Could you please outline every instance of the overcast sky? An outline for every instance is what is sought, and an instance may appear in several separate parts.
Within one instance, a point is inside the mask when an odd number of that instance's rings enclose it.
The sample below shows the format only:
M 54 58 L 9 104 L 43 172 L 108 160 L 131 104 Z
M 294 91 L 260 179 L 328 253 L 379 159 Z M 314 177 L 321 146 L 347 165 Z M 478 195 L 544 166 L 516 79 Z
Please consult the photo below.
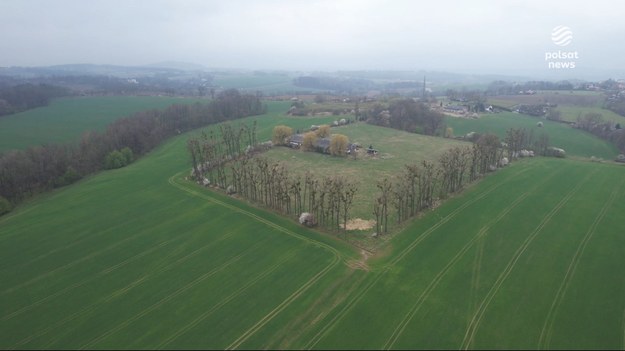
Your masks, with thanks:
M 0 66 L 34 66 L 76 63 L 138 65 L 166 61 L 186 61 L 211 67 L 232 68 L 303 70 L 357 70 L 361 69 L 392 70 L 438 70 L 465 73 L 497 73 L 517 74 L 538 73 L 567 75 L 598 71 L 625 72 L 625 19 L 625 2 L 617 0 L 539 0 L 507 1 L 485 0 L 460 1 L 444 0 L 416 1 L 381 0 L 267 0 L 182 1 L 154 0 L 145 1 L 25 0 L 0 0 Z M 575 69 L 549 69 L 545 54 L 558 50 L 579 53 L 575 62 Z M 564 48 L 552 42 L 552 30 L 559 25 L 570 27 L 572 42 Z

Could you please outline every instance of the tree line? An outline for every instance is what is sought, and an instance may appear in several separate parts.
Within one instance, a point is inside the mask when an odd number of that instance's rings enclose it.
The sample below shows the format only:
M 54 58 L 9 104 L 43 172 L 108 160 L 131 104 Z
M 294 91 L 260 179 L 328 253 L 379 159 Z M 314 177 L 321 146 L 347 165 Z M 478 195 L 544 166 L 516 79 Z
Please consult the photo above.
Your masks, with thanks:
M 235 90 L 228 90 L 219 94 L 216 99 L 207 104 L 183 105 L 173 105 L 164 110 L 153 110 L 141 112 L 115 121 L 103 132 L 85 132 L 77 142 L 61 144 L 51 144 L 40 146 L 33 146 L 25 150 L 12 150 L 0 154 L 0 201 L 2 197 L 13 205 L 35 194 L 72 183 L 85 176 L 107 168 L 114 168 L 125 165 L 138 156 L 145 154 L 170 137 L 202 126 L 264 113 L 265 108 L 257 96 L 242 94 Z
M 50 99 L 57 97 L 66 96 L 70 94 L 69 90 L 61 87 L 45 84 L 21 84 L 16 86 L 6 87 L 0 90 L 0 116 L 17 113 L 34 108 L 48 105 Z
M 294 175 L 281 162 L 273 162 L 264 157 L 255 155 L 268 147 L 264 144 L 257 142 L 255 125 L 251 127 L 241 124 L 237 129 L 227 124 L 221 125 L 218 133 L 213 131 L 189 139 L 187 145 L 192 164 L 191 177 L 200 184 L 217 187 L 231 194 L 236 194 L 254 203 L 259 204 L 288 215 L 299 215 L 309 213 L 308 224 L 317 224 L 332 230 L 337 230 L 341 223 L 346 227 L 356 190 L 355 184 L 344 177 L 336 176 L 317 177 L 308 172 L 304 176 Z
M 376 184 L 378 191 L 374 199 L 372 211 L 376 221 L 376 232 L 380 235 L 388 232 L 389 218 L 393 217 L 400 223 L 415 216 L 422 211 L 433 207 L 437 199 L 441 199 L 460 191 L 468 184 L 501 167 L 505 166 L 508 162 L 520 157 L 520 151 L 525 149 L 540 150 L 539 154 L 546 155 L 548 146 L 548 137 L 543 134 L 535 141 L 532 133 L 520 128 L 508 129 L 503 142 L 496 135 L 486 134 L 474 137 L 473 145 L 469 147 L 455 147 L 446 151 L 434 162 L 425 160 L 417 164 L 408 164 L 394 177 L 381 179 Z
M 360 119 L 366 121 L 371 124 L 402 130 L 409 132 L 430 135 L 435 135 L 443 129 L 444 125 L 444 117 L 441 113 L 434 111 L 424 104 L 418 101 L 411 99 L 398 99 L 390 102 L 388 107 L 381 104 L 375 104 L 370 110 L 362 112 Z

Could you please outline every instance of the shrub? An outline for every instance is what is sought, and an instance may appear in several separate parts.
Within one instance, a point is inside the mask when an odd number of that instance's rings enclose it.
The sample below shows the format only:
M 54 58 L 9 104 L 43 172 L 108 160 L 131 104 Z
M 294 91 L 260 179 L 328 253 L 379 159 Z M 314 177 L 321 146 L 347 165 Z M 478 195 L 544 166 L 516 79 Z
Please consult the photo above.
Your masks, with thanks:
M 12 206 L 10 202 L 6 199 L 4 197 L 0 196 L 0 216 L 9 212 L 12 210 Z
M 287 140 L 293 133 L 293 129 L 290 127 L 283 125 L 279 125 L 273 128 L 273 130 L 272 141 L 274 145 L 285 145 L 287 141 Z
M 331 155 L 338 156 L 342 156 L 346 155 L 347 148 L 349 143 L 349 139 L 345 135 L 339 134 L 334 134 L 331 139 L 329 149 Z
M 304 134 L 302 144 L 302 149 L 305 151 L 314 151 L 317 138 L 317 136 L 315 132 L 308 132 Z
M 324 138 L 329 136 L 330 134 L 330 126 L 328 125 L 321 125 L 316 131 L 316 136 L 319 138 Z

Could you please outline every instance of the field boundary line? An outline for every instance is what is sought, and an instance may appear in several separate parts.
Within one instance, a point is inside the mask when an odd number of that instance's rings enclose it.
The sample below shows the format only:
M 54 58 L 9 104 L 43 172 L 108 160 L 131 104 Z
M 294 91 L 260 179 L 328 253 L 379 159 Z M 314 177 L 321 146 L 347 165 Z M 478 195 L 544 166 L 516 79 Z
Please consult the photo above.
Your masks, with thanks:
M 446 223 L 466 208 L 483 198 L 504 184 L 503 182 L 492 187 L 475 197 L 467 201 L 441 219 L 435 224 L 419 235 L 414 241 L 401 251 L 399 255 L 386 265 L 384 269 L 373 279 L 336 315 L 303 347 L 306 349 L 313 349 L 317 344 L 333 327 L 337 323 L 343 318 L 386 273 L 406 255 L 416 247 L 433 232 Z M 510 177 L 513 179 L 525 173 L 535 166 L 533 165 L 522 170 Z
M 85 349 L 92 348 L 93 345 L 109 336 L 126 327 L 138 319 L 157 309 L 166 303 L 200 283 L 223 270 L 238 261 L 244 256 L 255 249 L 262 243 L 258 242 L 237 255 L 229 259 L 225 262 L 200 276 L 194 279 L 194 280 L 161 299 L 137 314 L 97 337 L 80 347 L 80 349 Z
M 547 349 L 551 341 L 553 328 L 557 312 L 574 276 L 581 258 L 588 244 L 594 235 L 598 226 L 604 218 L 622 187 L 625 181 L 621 181 L 616 191 L 612 192 L 608 200 L 595 218 L 587 232 L 580 242 L 572 258 L 565 274 L 552 303 L 542 328 L 538 344 L 538 349 Z
M 392 349 L 394 345 L 402 334 L 407 326 L 423 304 L 429 297 L 431 293 L 452 268 L 478 240 L 483 239 L 492 226 L 497 223 L 502 219 L 520 203 L 530 195 L 530 191 L 526 191 L 501 212 L 497 217 L 493 219 L 480 229 L 476 235 L 464 245 L 461 249 L 434 278 L 427 287 L 421 294 L 415 303 L 395 329 L 383 347 L 386 350 Z
M 292 249 L 290 253 L 268 268 L 251 280 L 224 298 L 219 302 L 200 315 L 160 343 L 153 348 L 156 349 L 161 349 L 175 340 L 196 326 L 208 317 L 214 312 L 234 299 L 246 291 L 252 286 L 272 273 L 283 264 L 295 256 L 295 252 L 300 249 Z
M 235 232 L 230 232 L 223 236 L 213 242 L 210 242 L 180 258 L 172 263 L 154 272 L 146 274 L 130 283 L 123 288 L 113 291 L 112 293 L 77 312 L 71 315 L 35 334 L 32 334 L 18 343 L 16 347 L 28 343 L 33 339 L 44 335 L 52 330 L 61 326 L 79 317 L 96 309 L 98 305 L 105 303 L 113 299 L 126 293 L 132 289 L 146 281 L 151 277 L 162 273 L 191 258 L 204 250 L 233 235 Z M 47 348 L 55 341 L 53 340 L 42 348 Z
M 588 175 L 583 179 L 557 203 L 555 207 L 543 218 L 539 224 L 528 236 L 515 252 L 510 260 L 489 291 L 486 296 L 482 301 L 478 309 L 473 316 L 467 329 L 461 345 L 461 349 L 468 349 L 473 342 L 475 335 L 488 306 L 516 265 L 517 262 L 529 246 L 542 230 L 550 221 L 561 208 L 565 206 L 572 197 L 578 192 L 582 185 L 586 183 L 596 171 Z

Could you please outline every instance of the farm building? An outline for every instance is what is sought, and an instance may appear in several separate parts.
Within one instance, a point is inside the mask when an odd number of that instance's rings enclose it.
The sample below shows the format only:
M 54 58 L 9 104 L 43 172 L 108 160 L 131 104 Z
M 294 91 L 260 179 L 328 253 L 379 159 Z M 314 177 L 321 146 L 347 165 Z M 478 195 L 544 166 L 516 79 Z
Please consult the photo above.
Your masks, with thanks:
M 291 136 L 288 141 L 288 145 L 292 148 L 300 148 L 303 143 L 303 138 L 304 140 L 303 134 L 295 134 Z
M 454 105 L 447 105 L 443 107 L 444 111 L 453 113 L 462 114 L 466 113 L 466 110 L 464 106 Z

